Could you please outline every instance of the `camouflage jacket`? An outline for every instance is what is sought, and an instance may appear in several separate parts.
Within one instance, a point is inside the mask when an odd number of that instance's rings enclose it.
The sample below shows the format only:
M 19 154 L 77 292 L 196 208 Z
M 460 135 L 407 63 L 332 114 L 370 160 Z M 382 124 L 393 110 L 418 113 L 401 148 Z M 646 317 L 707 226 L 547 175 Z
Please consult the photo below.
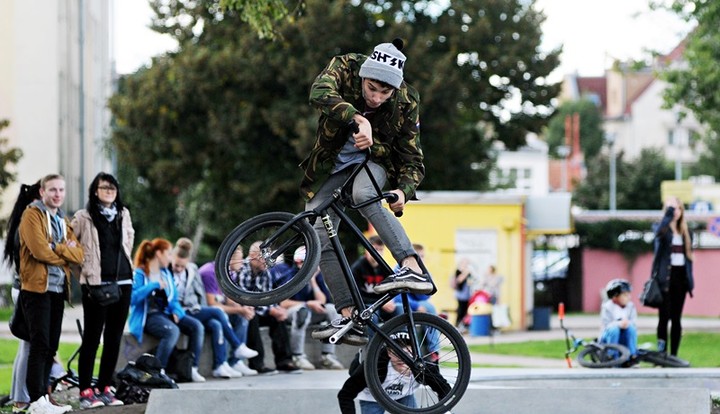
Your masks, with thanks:
M 362 95 L 362 80 L 359 75 L 360 67 L 367 57 L 359 54 L 349 54 L 334 57 L 327 66 L 316 78 L 311 88 L 309 102 L 321 111 L 318 123 L 317 139 L 310 154 L 299 166 L 305 171 L 301 186 L 301 194 L 309 201 L 332 170 L 336 158 L 347 139 L 348 125 L 352 119 L 365 105 Z M 404 82 L 386 103 L 380 106 L 371 121 L 374 142 L 371 148 L 371 159 L 385 168 L 392 189 L 400 189 L 406 194 L 406 200 L 413 198 L 417 187 L 424 177 L 423 153 L 421 148 L 419 136 L 419 94 L 413 87 Z

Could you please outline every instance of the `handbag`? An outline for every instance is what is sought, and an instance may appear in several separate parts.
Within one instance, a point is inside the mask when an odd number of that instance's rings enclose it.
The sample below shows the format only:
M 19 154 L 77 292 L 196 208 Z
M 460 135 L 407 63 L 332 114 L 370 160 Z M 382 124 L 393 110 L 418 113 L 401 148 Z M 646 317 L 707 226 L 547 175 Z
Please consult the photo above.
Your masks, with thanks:
M 106 306 L 118 302 L 120 298 L 121 294 L 120 286 L 117 283 L 118 276 L 119 272 L 120 250 L 118 250 L 117 266 L 115 280 L 110 282 L 103 282 L 99 285 L 87 285 L 89 297 L 101 306 Z
M 105 282 L 99 285 L 88 285 L 88 293 L 91 299 L 102 306 L 106 306 L 118 302 L 121 295 L 120 287 L 115 280 L 111 282 Z
M 19 294 L 15 306 L 14 311 L 9 321 L 9 327 L 12 334 L 19 339 L 26 341 L 30 340 L 29 330 L 23 309 L 21 300 L 22 294 Z
M 649 280 L 645 282 L 643 289 L 639 297 L 640 302 L 645 306 L 653 308 L 658 308 L 662 305 L 663 301 L 663 295 L 658 282 L 657 277 L 657 273 L 654 271 Z

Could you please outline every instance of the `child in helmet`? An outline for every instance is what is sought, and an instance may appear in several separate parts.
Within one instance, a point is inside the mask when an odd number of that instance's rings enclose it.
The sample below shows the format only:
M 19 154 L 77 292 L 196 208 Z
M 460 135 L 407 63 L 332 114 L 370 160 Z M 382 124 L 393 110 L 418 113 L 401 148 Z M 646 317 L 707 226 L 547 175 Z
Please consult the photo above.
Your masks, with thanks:
M 631 366 L 636 360 L 637 352 L 637 330 L 636 326 L 637 316 L 637 311 L 631 299 L 631 285 L 627 280 L 621 279 L 612 279 L 606 286 L 605 291 L 608 298 L 602 305 L 601 310 L 602 334 L 601 332 L 600 343 L 610 343 L 623 345 L 630 350 L 631 358 L 629 361 Z

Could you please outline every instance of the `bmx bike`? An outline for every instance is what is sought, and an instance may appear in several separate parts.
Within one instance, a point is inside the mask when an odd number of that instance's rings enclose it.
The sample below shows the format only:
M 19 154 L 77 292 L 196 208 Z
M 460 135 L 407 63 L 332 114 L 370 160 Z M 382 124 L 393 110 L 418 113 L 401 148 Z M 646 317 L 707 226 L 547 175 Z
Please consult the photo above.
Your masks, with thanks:
M 384 200 L 394 202 L 397 196 L 391 193 L 384 193 L 373 177 L 368 166 L 369 152 L 364 161 L 355 165 L 345 182 L 333 191 L 333 195 L 315 209 L 296 214 L 285 212 L 269 212 L 250 218 L 235 228 L 221 244 L 215 263 L 220 287 L 229 298 L 246 305 L 263 306 L 279 302 L 293 295 L 307 283 L 318 266 L 320 257 L 320 241 L 313 224 L 319 219 L 328 235 L 334 252 L 337 256 L 354 304 L 354 312 L 349 323 L 327 340 L 332 343 L 342 343 L 342 336 L 354 326 L 368 327 L 374 334 L 364 351 L 364 371 L 368 387 L 378 403 L 390 412 L 402 414 L 421 413 L 433 414 L 446 413 L 460 401 L 468 386 L 471 369 L 471 361 L 466 343 L 455 327 L 445 320 L 435 315 L 411 312 L 407 290 L 391 291 L 367 307 L 363 302 L 349 263 L 338 237 L 338 230 L 330 216 L 330 211 L 337 215 L 340 225 L 348 226 L 350 233 L 388 273 L 392 273 L 392 268 L 375 250 L 359 228 L 345 212 L 346 208 L 355 210 Z M 296 248 L 306 247 L 305 263 L 294 276 L 281 285 L 274 286 L 268 291 L 259 292 L 236 281 L 231 270 L 238 267 L 236 251 L 241 247 L 245 253 L 255 241 L 260 241 L 261 258 L 271 273 L 282 260 L 291 257 Z M 355 204 L 350 191 L 354 178 L 363 171 L 367 173 L 377 194 L 368 200 Z M 394 299 L 399 294 L 402 300 L 402 313 L 380 325 L 372 316 L 386 303 Z M 402 361 L 402 368 L 393 367 L 397 375 L 391 375 L 387 356 L 391 353 Z M 421 268 L 427 273 L 424 264 L 419 260 Z M 402 398 L 411 395 L 415 398 Z
M 560 327 L 564 330 L 566 346 L 565 358 L 569 368 L 573 368 L 570 355 L 579 350 L 577 360 L 580 365 L 587 368 L 603 368 L 626 367 L 642 362 L 648 363 L 662 367 L 682 368 L 691 367 L 689 362 L 675 356 L 655 350 L 639 348 L 635 359 L 631 361 L 631 354 L 628 348 L 619 344 L 600 343 L 596 338 L 590 341 L 575 337 L 572 333 L 564 324 L 564 303 L 559 303 L 559 312 Z

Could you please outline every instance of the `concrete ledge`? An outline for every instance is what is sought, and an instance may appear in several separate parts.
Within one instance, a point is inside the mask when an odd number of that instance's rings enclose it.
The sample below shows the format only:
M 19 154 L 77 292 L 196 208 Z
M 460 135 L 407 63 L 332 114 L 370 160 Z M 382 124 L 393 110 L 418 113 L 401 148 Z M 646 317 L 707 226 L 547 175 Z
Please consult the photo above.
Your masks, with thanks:
M 116 366 L 116 371 L 123 369 L 129 361 L 133 361 L 143 354 L 153 351 L 159 341 L 150 335 L 144 335 L 142 344 L 138 344 L 134 336 L 127 332 L 123 335 L 118 360 Z M 319 368 L 321 363 L 321 342 L 313 339 L 310 334 L 318 326 L 308 326 L 305 342 L 305 352 L 310 362 Z M 199 372 L 206 377 L 212 375 L 213 353 L 209 335 L 206 335 L 199 364 Z M 267 367 L 275 367 L 273 350 L 268 327 L 261 327 L 260 332 L 264 348 L 264 362 Z M 336 355 L 339 361 L 347 368 L 358 351 L 358 347 L 339 344 L 336 348 Z M 181 334 L 177 347 L 181 349 L 188 349 L 188 337 Z
M 582 388 L 560 389 L 528 388 L 498 388 L 494 389 L 470 389 L 452 412 L 456 414 L 496 414 L 519 413 L 548 414 L 622 414 L 626 413 L 641 414 L 676 413 L 710 414 L 711 410 L 710 392 L 706 389 L 692 388 Z M 226 389 L 153 390 L 146 410 L 146 414 L 164 414 L 168 412 L 197 413 L 220 412 L 242 408 L 242 412 L 271 414 L 304 413 L 339 413 L 336 399 L 337 389 L 283 389 L 281 393 L 276 389 Z

